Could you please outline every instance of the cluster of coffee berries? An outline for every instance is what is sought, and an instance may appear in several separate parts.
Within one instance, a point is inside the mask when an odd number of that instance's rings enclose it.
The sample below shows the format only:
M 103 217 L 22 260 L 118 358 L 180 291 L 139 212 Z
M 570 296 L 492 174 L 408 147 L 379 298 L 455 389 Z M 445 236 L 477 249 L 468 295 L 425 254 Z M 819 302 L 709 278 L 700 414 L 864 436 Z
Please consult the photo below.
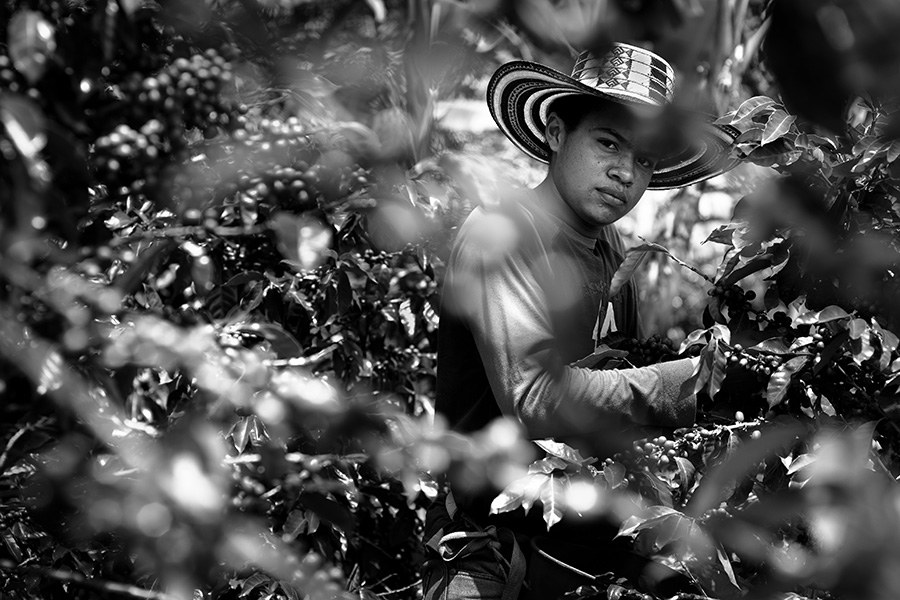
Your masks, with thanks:
M 782 358 L 776 355 L 764 355 L 760 353 L 752 354 L 746 351 L 741 344 L 736 344 L 729 350 L 725 350 L 724 355 L 730 366 L 735 366 L 740 367 L 757 374 L 761 378 L 768 378 L 783 362 Z
M 365 169 L 356 164 L 337 168 L 320 163 L 312 165 L 303 175 L 303 179 L 307 184 L 311 195 L 326 205 L 341 199 L 369 184 L 368 174 Z
M 307 127 L 297 116 L 292 116 L 283 120 L 264 118 L 260 120 L 257 127 L 258 133 L 262 138 L 272 140 L 279 140 L 284 139 L 290 144 L 304 145 L 312 142 L 306 134 Z
M 786 312 L 782 311 L 776 311 L 769 320 L 772 326 L 779 328 L 788 328 L 792 326 L 792 321 L 790 317 Z
M 622 464 L 631 470 L 639 469 L 646 467 L 656 470 L 665 470 L 673 463 L 675 458 L 679 456 L 686 457 L 691 449 L 691 444 L 684 439 L 670 439 L 662 435 L 657 437 L 634 441 L 631 450 L 617 453 L 611 458 L 605 459 L 604 466 L 616 463 Z
M 618 463 L 630 468 L 642 468 L 646 467 L 664 470 L 670 466 L 676 457 L 695 458 L 702 452 L 709 452 L 729 437 L 728 428 L 697 425 L 692 428 L 675 430 L 671 437 L 664 435 L 635 441 L 630 450 L 617 453 L 605 460 L 604 464 Z M 758 437 L 758 423 L 754 421 L 736 427 L 750 432 L 750 438 Z M 744 417 L 739 410 L 735 415 L 735 423 L 743 423 Z
M 221 277 L 225 281 L 237 275 L 251 271 L 264 272 L 268 270 L 278 273 L 283 268 L 281 264 L 281 256 L 272 235 L 266 233 L 243 236 L 223 238 L 222 242 L 210 250 L 211 256 L 214 260 L 217 267 L 221 269 Z M 229 209 L 221 210 L 214 208 L 209 208 L 203 211 L 202 224 L 207 230 L 213 230 L 220 226 L 234 226 L 235 218 L 229 214 Z
M 391 282 L 391 288 L 397 288 L 402 292 L 407 294 L 412 293 L 427 295 L 434 291 L 436 285 L 433 279 L 429 277 L 419 269 L 401 269 L 397 271 Z
M 135 120 L 139 122 L 164 114 L 173 144 L 179 139 L 183 130 L 197 128 L 204 132 L 205 137 L 215 136 L 218 126 L 229 128 L 233 127 L 232 118 L 235 106 L 223 97 L 223 92 L 232 80 L 231 66 L 215 49 L 210 49 L 201 54 L 194 54 L 190 59 L 182 57 L 175 60 L 156 75 L 143 77 L 138 73 L 132 74 L 120 87 Z
M 269 162 L 273 159 L 277 162 L 284 162 L 287 157 L 311 162 L 318 153 L 317 145 L 312 136 L 307 134 L 308 127 L 301 122 L 297 117 L 290 117 L 285 120 L 262 118 L 256 126 L 244 116 L 240 116 L 237 121 L 241 127 L 232 132 L 234 140 L 244 146 L 260 161 Z M 240 105 L 237 110 L 242 115 L 247 113 L 248 109 L 245 105 Z
M 120 186 L 126 186 L 131 191 L 136 192 L 156 185 L 159 168 L 166 159 L 167 145 L 162 136 L 164 127 L 158 119 L 150 119 L 137 130 L 125 124 L 118 125 L 112 132 L 97 139 L 93 147 L 93 156 L 100 181 L 112 189 L 116 189 Z
M 387 263 L 392 258 L 398 254 L 396 253 L 390 253 L 372 248 L 366 248 L 358 253 L 359 257 L 371 264 L 380 263 Z
M 4 505 L 0 511 L 0 529 L 8 530 L 18 523 L 28 523 L 30 520 L 25 508 L 21 506 L 16 506 Z
M 219 185 L 215 194 L 216 200 L 228 204 L 238 204 L 250 211 L 255 211 L 260 204 L 265 204 L 269 208 L 278 208 L 297 213 L 313 209 L 346 196 L 369 184 L 367 172 L 357 165 L 340 168 L 332 168 L 319 164 L 310 166 L 303 160 L 291 166 L 282 166 L 267 169 L 251 174 L 244 173 L 231 180 Z
M 739 285 L 732 285 L 728 286 L 721 284 L 717 284 L 708 291 L 708 295 L 715 298 L 719 298 L 722 306 L 727 307 L 731 313 L 740 312 L 748 312 L 752 307 L 752 301 L 756 298 L 756 294 L 753 290 L 744 291 Z
M 237 178 L 220 185 L 216 191 L 216 199 L 228 204 L 239 204 L 250 210 L 255 210 L 259 203 L 265 203 L 272 207 L 278 207 L 298 212 L 316 207 L 311 195 L 308 181 L 312 180 L 311 176 L 304 177 L 306 170 L 299 170 L 293 167 L 277 167 L 252 174 L 241 174 Z
M 676 354 L 673 343 L 669 338 L 656 334 L 648 338 L 641 340 L 634 338 L 626 338 L 611 346 L 616 349 L 627 351 L 628 355 L 627 359 L 630 364 L 637 367 L 660 363 L 675 358 Z

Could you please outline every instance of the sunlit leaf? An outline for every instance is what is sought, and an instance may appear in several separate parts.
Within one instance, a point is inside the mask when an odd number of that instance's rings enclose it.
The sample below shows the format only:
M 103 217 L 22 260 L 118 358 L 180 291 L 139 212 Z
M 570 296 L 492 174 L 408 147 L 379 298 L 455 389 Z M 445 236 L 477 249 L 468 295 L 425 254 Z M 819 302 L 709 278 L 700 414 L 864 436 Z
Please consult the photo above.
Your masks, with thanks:
M 407 334 L 411 339 L 414 335 L 416 322 L 415 315 L 412 310 L 410 298 L 405 298 L 400 305 L 398 311 L 401 321 Z
M 534 504 L 540 497 L 541 491 L 550 475 L 541 473 L 528 476 L 525 489 L 522 495 L 522 507 L 526 514 L 530 511 Z
M 437 312 L 433 306 L 430 300 L 426 300 L 424 303 L 422 312 L 423 316 L 432 329 L 437 329 L 439 325 L 439 316 Z
M 793 380 L 793 376 L 809 362 L 809 357 L 805 356 L 790 359 L 779 367 L 771 376 L 767 387 L 766 394 L 767 401 L 770 408 L 774 407 L 782 402 Z
M 731 561 L 727 556 L 725 552 L 721 546 L 717 546 L 716 550 L 718 559 L 724 570 L 729 581 L 737 588 L 739 588 L 735 575 Z
M 875 346 L 872 341 L 873 335 L 873 330 L 867 327 L 862 331 L 860 336 L 854 345 L 853 357 L 856 364 L 861 364 L 870 359 L 875 355 Z
M 824 323 L 851 317 L 845 310 L 838 306 L 829 306 L 822 310 L 815 312 L 810 312 L 800 315 L 795 319 L 795 323 L 799 325 L 808 325 Z
M 718 393 L 725 378 L 727 364 L 727 360 L 724 354 L 724 350 L 720 344 L 713 342 L 714 346 L 710 350 L 713 356 L 707 389 L 707 393 L 712 399 Z
M 693 463 L 686 458 L 677 455 L 674 460 L 677 468 L 680 480 L 680 488 L 684 491 L 690 488 L 695 470 Z
M 550 455 L 560 458 L 568 462 L 579 466 L 583 464 L 595 462 L 596 459 L 586 459 L 582 457 L 579 451 L 563 443 L 548 439 L 546 440 L 534 440 L 534 443 Z
M 794 149 L 792 144 L 786 139 L 782 137 L 775 140 L 767 144 L 754 149 L 747 157 L 750 161 L 758 165 L 770 167 L 790 165 L 797 160 L 803 155 L 803 151 Z
M 777 110 L 768 118 L 762 137 L 762 144 L 765 145 L 783 136 L 789 131 L 792 124 L 796 121 L 796 117 L 789 114 L 782 110 Z
M 271 577 L 262 573 L 255 573 L 246 579 L 240 584 L 241 590 L 239 597 L 244 597 L 250 595 L 258 587 L 267 584 L 271 581 Z
M 565 470 L 569 463 L 555 456 L 550 456 L 532 463 L 528 468 L 528 472 L 531 474 L 535 474 L 540 473 L 549 474 L 557 470 Z
M 695 345 L 704 344 L 704 345 L 708 343 L 708 337 L 710 333 L 710 329 L 698 329 L 690 333 L 683 341 L 679 348 L 678 354 L 683 354 L 686 350 Z
M 867 323 L 862 319 L 857 318 L 851 320 L 848 325 L 848 329 L 850 338 L 856 340 L 860 339 L 863 335 L 868 329 Z
M 803 454 L 793 459 L 787 469 L 787 474 L 791 475 L 804 468 L 814 463 L 816 459 L 816 456 L 809 454 Z
M 750 122 L 756 115 L 767 109 L 776 105 L 774 100 L 765 96 L 756 96 L 750 98 L 742 103 L 727 122 L 722 124 L 730 124 L 740 128 L 743 125 Z
M 880 336 L 884 350 L 889 353 L 895 351 L 900 343 L 900 338 L 889 330 L 883 328 L 874 318 L 872 321 L 872 327 Z
M 609 297 L 613 297 L 621 291 L 631 279 L 636 270 L 640 267 L 649 255 L 648 252 L 657 250 L 647 250 L 631 249 L 627 251 L 625 258 L 611 279 L 609 291 Z
M 894 162 L 900 155 L 900 140 L 892 142 L 887 152 L 886 157 L 888 163 Z
M 736 145 L 744 143 L 755 142 L 759 142 L 762 138 L 764 131 L 763 127 L 754 127 L 745 131 L 732 142 Z
M 610 489 L 616 489 L 621 487 L 627 485 L 627 472 L 624 466 L 618 463 L 614 463 L 603 466 L 603 474 Z
M 724 342 L 722 343 L 726 344 L 730 344 L 731 340 L 731 330 L 726 326 L 721 324 L 717 324 L 712 326 L 709 330 L 712 335 L 712 340 Z
M 511 483 L 492 501 L 490 509 L 490 514 L 499 514 L 512 511 L 522 506 L 525 492 L 531 476 L 527 476 L 515 480 Z
M 642 262 L 647 252 L 658 252 L 664 254 L 678 264 L 698 274 L 710 282 L 710 278 L 692 266 L 673 255 L 669 250 L 662 245 L 650 242 L 644 242 L 644 243 L 628 250 L 625 259 L 615 273 L 611 281 L 609 295 L 611 297 L 619 293 L 630 279 Z
M 888 150 L 891 144 L 890 142 L 885 142 L 880 140 L 876 140 L 867 147 L 856 165 L 852 169 L 852 173 L 862 173 L 869 167 L 870 163 Z
M 300 509 L 295 509 L 289 513 L 283 527 L 283 533 L 290 538 L 294 538 L 306 532 L 309 521 L 307 515 L 307 511 Z
M 728 224 L 719 226 L 710 233 L 703 243 L 712 242 L 731 246 L 733 233 L 735 229 L 735 224 L 730 223 Z
M 763 353 L 770 354 L 787 354 L 790 350 L 788 346 L 782 338 L 776 337 L 774 338 L 770 338 L 753 346 L 751 350 L 757 350 Z
M 659 518 L 667 515 L 678 514 L 682 513 L 670 507 L 657 505 L 649 507 L 640 514 L 629 517 L 621 524 L 616 536 L 619 537 L 631 536 L 638 531 L 642 524 Z
M 555 474 L 550 476 L 548 481 L 546 482 L 541 490 L 540 498 L 543 506 L 543 517 L 549 531 L 552 526 L 561 521 L 565 504 L 566 490 L 569 480 L 568 475 L 559 475 Z
M 256 415 L 250 415 L 247 419 L 250 423 L 248 430 L 248 435 L 251 445 L 258 446 L 269 438 L 265 426 Z
M 736 269 L 721 279 L 719 283 L 726 286 L 731 285 L 759 271 L 761 271 L 772 266 L 775 255 L 772 253 L 765 253 L 747 262 L 747 263 Z
M 691 518 L 687 517 L 680 513 L 676 512 L 646 521 L 635 528 L 635 551 L 644 556 L 651 556 L 659 553 L 667 546 L 675 540 L 687 542 L 693 522 Z
M 715 352 L 711 351 L 708 344 L 701 353 L 699 360 L 691 377 L 686 380 L 681 386 L 679 394 L 679 398 L 688 398 L 697 394 L 707 386 L 712 372 Z M 712 341 L 709 343 L 716 343 Z
M 652 491 L 654 503 L 661 506 L 673 507 L 673 497 L 669 486 L 653 473 L 645 471 L 641 473 L 641 479 Z

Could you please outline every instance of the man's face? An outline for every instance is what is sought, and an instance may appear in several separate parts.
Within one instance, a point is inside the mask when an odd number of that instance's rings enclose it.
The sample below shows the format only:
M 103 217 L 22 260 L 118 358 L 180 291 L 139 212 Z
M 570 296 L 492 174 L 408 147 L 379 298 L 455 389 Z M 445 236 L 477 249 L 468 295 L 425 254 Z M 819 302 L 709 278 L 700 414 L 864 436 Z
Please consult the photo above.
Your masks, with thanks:
M 626 107 L 613 103 L 601 103 L 597 109 L 586 114 L 573 130 L 566 130 L 565 125 L 553 114 L 548 120 L 548 142 L 554 153 L 550 165 L 550 175 L 562 198 L 586 228 L 594 229 L 614 222 L 629 212 L 637 203 L 647 188 L 659 156 L 655 153 L 652 131 L 654 127 L 650 121 L 638 118 Z

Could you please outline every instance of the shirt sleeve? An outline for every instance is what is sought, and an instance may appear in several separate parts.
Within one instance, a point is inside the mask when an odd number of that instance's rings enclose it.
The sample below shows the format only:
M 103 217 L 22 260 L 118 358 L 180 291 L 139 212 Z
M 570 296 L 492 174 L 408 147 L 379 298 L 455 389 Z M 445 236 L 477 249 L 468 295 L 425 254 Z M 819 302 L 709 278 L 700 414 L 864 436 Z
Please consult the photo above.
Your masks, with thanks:
M 642 425 L 678 427 L 693 423 L 696 411 L 696 396 L 681 397 L 681 386 L 692 374 L 696 360 L 686 359 L 635 369 L 595 371 L 564 364 L 554 338 L 546 294 L 540 285 L 543 251 L 521 241 L 506 245 L 496 242 L 504 228 L 484 218 L 476 219 L 462 228 L 446 277 L 446 297 L 453 310 L 459 311 L 470 328 L 493 394 L 502 412 L 518 419 L 532 438 L 555 437 L 599 431 L 619 419 Z

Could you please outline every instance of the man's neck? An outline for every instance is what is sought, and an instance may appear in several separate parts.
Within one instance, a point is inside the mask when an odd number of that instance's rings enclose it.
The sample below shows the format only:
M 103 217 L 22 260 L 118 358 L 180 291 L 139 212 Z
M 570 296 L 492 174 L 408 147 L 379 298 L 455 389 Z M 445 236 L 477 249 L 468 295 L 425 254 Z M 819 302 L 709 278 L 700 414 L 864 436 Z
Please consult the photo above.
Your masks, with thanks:
M 601 236 L 604 226 L 592 227 L 579 218 L 561 196 L 551 176 L 549 174 L 534 190 L 540 199 L 543 208 L 548 212 L 582 235 L 595 239 Z

